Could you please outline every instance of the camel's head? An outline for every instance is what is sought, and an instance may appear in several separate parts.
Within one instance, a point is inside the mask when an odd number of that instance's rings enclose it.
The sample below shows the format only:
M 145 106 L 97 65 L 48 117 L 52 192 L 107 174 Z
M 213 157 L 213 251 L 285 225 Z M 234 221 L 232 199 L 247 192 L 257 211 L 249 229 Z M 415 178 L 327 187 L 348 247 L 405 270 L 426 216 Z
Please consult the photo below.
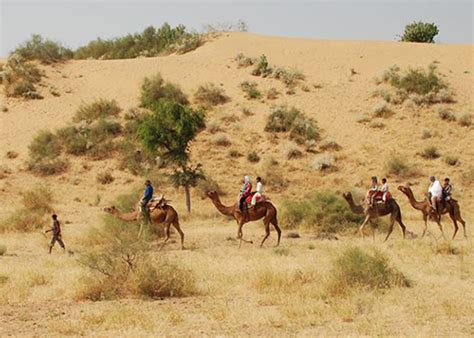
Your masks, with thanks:
M 112 207 L 106 207 L 102 210 L 105 212 L 112 214 L 117 210 L 115 206 L 110 206 Z
M 409 190 L 411 190 L 409 185 L 408 182 L 405 186 L 401 185 L 396 188 L 406 195 L 411 191 Z
M 349 192 L 345 192 L 341 195 L 343 195 L 344 199 L 346 199 L 346 201 L 351 201 L 352 199 L 352 194 Z
M 208 191 L 207 194 L 208 197 L 213 200 L 217 198 L 217 196 L 218 196 L 216 191 Z

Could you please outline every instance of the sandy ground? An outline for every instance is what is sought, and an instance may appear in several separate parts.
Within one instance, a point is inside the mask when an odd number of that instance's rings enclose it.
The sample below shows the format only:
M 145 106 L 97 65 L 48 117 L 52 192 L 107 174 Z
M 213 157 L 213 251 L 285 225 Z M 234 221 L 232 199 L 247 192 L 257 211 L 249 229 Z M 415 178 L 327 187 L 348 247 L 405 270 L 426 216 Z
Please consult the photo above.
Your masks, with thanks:
M 233 114 L 238 118 L 235 122 L 221 122 L 223 130 L 218 135 L 204 131 L 192 145 L 193 159 L 202 163 L 205 171 L 227 191 L 236 191 L 244 174 L 259 175 L 261 164 L 250 164 L 245 157 L 229 159 L 229 149 L 235 149 L 246 155 L 253 148 L 264 158 L 270 156 L 280 161 L 279 169 L 289 182 L 289 188 L 282 192 L 268 191 L 280 210 L 286 198 L 294 198 L 315 190 L 342 191 L 356 186 L 365 187 L 373 174 L 383 175 L 385 160 L 395 151 L 408 159 L 422 174 L 410 180 L 419 199 L 427 186 L 427 175 L 451 176 L 470 234 L 474 213 L 472 185 L 463 185 L 461 178 L 473 166 L 474 152 L 473 129 L 440 120 L 435 106 L 420 109 L 394 106 L 395 115 L 382 121 L 386 128 L 377 130 L 356 122 L 364 113 L 370 113 L 380 100 L 370 95 L 377 87 L 373 79 L 395 63 L 401 67 L 425 67 L 434 61 L 454 92 L 456 102 L 449 105 L 456 115 L 474 111 L 474 47 L 470 45 L 430 45 L 388 42 L 343 41 L 319 41 L 260 36 L 252 34 L 234 33 L 224 35 L 185 55 L 112 61 L 73 61 L 47 68 L 43 100 L 29 101 L 0 97 L 8 112 L 0 112 L 0 164 L 13 172 L 0 181 L 0 219 L 7 217 L 19 204 L 21 191 L 43 182 L 54 190 L 57 211 L 66 223 L 64 227 L 65 239 L 76 255 L 44 254 L 47 240 L 42 234 L 1 234 L 0 241 L 8 246 L 7 256 L 0 257 L 0 272 L 19 285 L 8 291 L 0 285 L 0 335 L 58 334 L 141 335 L 155 334 L 302 335 L 356 334 L 365 335 L 473 335 L 473 239 L 462 240 L 460 235 L 453 244 L 461 249 L 461 255 L 440 255 L 433 252 L 438 234 L 435 224 L 430 224 L 430 236 L 422 241 L 401 241 L 399 229 L 389 244 L 374 243 L 416 282 L 414 288 L 391 290 L 382 295 L 369 293 L 343 301 L 344 306 L 321 296 L 332 260 L 342 248 L 354 245 L 373 246 L 351 236 L 337 241 L 319 241 L 303 231 L 301 239 L 283 239 L 288 256 L 278 254 L 269 246 L 263 249 L 247 246 L 238 251 L 236 243 L 226 238 L 235 234 L 235 226 L 214 212 L 209 202 L 193 197 L 196 215 L 183 222 L 188 250 L 180 252 L 173 243 L 162 253 L 179 259 L 198 275 L 202 296 L 158 301 L 130 300 L 94 303 L 74 300 L 74 290 L 82 272 L 76 262 L 81 236 L 93 226 L 100 224 L 101 209 L 140 183 L 142 179 L 117 170 L 115 160 L 91 162 L 92 170 L 82 170 L 85 159 L 73 159 L 72 170 L 61 176 L 44 178 L 33 176 L 24 170 L 29 144 L 38 131 L 66 126 L 80 104 L 99 98 L 115 99 L 125 111 L 137 105 L 140 84 L 144 77 L 160 72 L 165 79 L 177 83 L 191 96 L 200 84 L 212 82 L 223 87 L 232 100 L 208 115 L 208 120 L 221 120 Z M 336 140 L 343 149 L 336 154 L 338 171 L 321 174 L 310 167 L 316 154 L 307 154 L 300 160 L 286 160 L 286 152 L 294 144 L 281 136 L 276 141 L 262 131 L 273 104 L 296 106 L 318 122 L 324 140 Z M 266 55 L 271 65 L 297 68 L 305 74 L 309 92 L 298 89 L 295 95 L 286 95 L 281 81 L 252 77 L 248 68 L 238 69 L 233 59 L 239 51 L 250 56 Z M 259 291 L 254 282 L 263 268 L 286 272 L 301 269 L 311 275 L 312 286 L 299 290 Z M 250 101 L 245 99 L 238 85 L 245 80 L 257 81 L 261 89 L 276 88 L 282 93 L 277 100 Z M 395 188 L 402 181 L 391 177 L 390 182 L 410 230 L 421 233 L 421 217 Z M 171 197 L 180 214 L 184 214 L 184 194 L 164 185 L 158 188 Z M 110 168 L 117 180 L 106 187 L 95 182 L 96 173 Z M 429 145 L 435 145 L 443 155 L 438 160 L 426 160 L 416 154 Z M 258 239 L 264 231 L 259 224 L 246 226 L 248 236 Z M 212 141 L 224 133 L 233 144 L 229 147 L 217 147 Z M 460 164 L 452 168 L 443 161 L 446 154 L 459 156 Z M 48 94 L 48 85 L 54 85 L 61 94 L 58 98 Z M 12 160 L 5 158 L 6 151 L 17 151 L 20 157 Z M 430 130 L 436 136 L 422 140 L 422 130 Z M 255 114 L 245 117 L 240 111 L 247 107 Z M 46 280 L 34 283 L 36 273 Z M 450 234 L 450 221 L 443 221 Z

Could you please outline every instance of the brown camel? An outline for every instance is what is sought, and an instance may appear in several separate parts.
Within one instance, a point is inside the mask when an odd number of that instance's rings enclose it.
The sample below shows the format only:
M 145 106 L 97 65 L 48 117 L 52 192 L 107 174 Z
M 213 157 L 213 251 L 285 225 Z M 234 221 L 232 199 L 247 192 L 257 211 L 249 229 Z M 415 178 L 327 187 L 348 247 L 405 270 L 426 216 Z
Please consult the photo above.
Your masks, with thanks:
M 382 216 L 390 215 L 390 226 L 386 237 L 384 241 L 387 241 L 393 230 L 394 224 L 396 220 L 399 224 L 403 233 L 403 239 L 406 235 L 406 227 L 402 221 L 401 211 L 399 206 L 396 201 L 392 197 L 388 202 L 381 204 L 376 204 L 372 207 L 365 209 L 361 206 L 354 203 L 352 196 L 350 192 L 345 192 L 343 196 L 349 205 L 352 211 L 357 214 L 365 215 L 366 217 L 359 230 L 364 239 L 364 228 L 367 223 Z M 372 236 L 375 241 L 375 229 L 376 228 L 372 227 Z
M 426 197 L 421 201 L 417 201 L 414 196 L 413 192 L 408 185 L 404 186 L 399 186 L 398 189 L 407 196 L 412 207 L 416 209 L 421 211 L 423 215 L 424 225 L 424 229 L 421 238 L 423 238 L 427 230 L 427 221 L 430 215 L 431 217 L 437 224 L 440 230 L 443 237 L 444 237 L 443 229 L 439 218 L 434 216 L 433 209 L 427 197 Z M 460 207 L 457 201 L 453 199 L 449 200 L 444 208 L 441 202 L 439 210 L 440 215 L 448 213 L 450 217 L 453 222 L 454 230 L 453 234 L 452 239 L 454 239 L 458 231 L 458 227 L 457 220 L 461 223 L 463 227 L 464 237 L 467 238 L 466 232 L 465 221 L 462 219 L 461 214 Z
M 278 238 L 276 246 L 280 245 L 281 231 L 279 225 L 278 227 L 277 211 L 273 204 L 268 201 L 258 202 L 253 208 L 248 209 L 248 215 L 249 221 L 255 221 L 263 218 L 263 220 L 265 227 L 265 235 L 260 245 L 261 247 L 270 234 L 270 222 L 277 232 Z M 238 209 L 237 203 L 231 206 L 224 206 L 221 202 L 216 190 L 206 193 L 220 213 L 234 218 L 238 225 L 237 239 L 240 239 L 240 246 L 243 241 L 248 243 L 252 243 L 252 241 L 248 241 L 244 239 L 242 229 L 244 224 L 248 222 L 243 216 L 243 215 Z
M 169 239 L 170 235 L 170 226 L 173 225 L 179 234 L 181 241 L 181 249 L 184 249 L 184 234 L 180 227 L 177 211 L 170 205 L 164 205 L 164 206 L 153 208 L 150 213 L 150 216 L 152 223 L 157 225 L 164 224 L 165 232 L 165 238 L 163 242 L 163 246 Z M 141 218 L 141 214 L 138 208 L 132 212 L 128 213 L 122 213 L 114 206 L 104 208 L 104 211 L 111 214 L 115 217 L 126 222 L 137 221 Z

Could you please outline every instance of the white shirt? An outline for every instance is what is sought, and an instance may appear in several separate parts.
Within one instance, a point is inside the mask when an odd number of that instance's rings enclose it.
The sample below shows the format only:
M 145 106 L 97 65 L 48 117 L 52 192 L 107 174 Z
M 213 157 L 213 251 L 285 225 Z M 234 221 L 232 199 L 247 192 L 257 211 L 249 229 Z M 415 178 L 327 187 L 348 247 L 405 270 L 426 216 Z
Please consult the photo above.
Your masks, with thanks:
M 434 180 L 436 181 L 432 183 L 429 188 L 429 194 L 430 192 L 432 196 L 435 196 L 441 198 L 442 194 L 442 187 L 439 181 L 438 180 Z
M 263 184 L 261 182 L 257 182 L 256 191 L 258 193 L 262 194 L 263 192 Z
M 382 186 L 381 191 L 384 192 L 388 192 L 389 190 L 388 184 L 386 183 Z

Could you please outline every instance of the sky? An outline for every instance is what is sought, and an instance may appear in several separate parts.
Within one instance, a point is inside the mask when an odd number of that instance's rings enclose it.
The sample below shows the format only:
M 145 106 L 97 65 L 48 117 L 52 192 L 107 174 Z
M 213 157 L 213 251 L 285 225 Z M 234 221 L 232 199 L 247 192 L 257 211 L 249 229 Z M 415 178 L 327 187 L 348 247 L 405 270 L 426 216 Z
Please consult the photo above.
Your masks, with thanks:
M 105 38 L 117 37 L 130 33 L 140 32 L 149 25 L 160 26 L 166 21 L 172 25 L 183 24 L 192 29 L 200 31 L 205 24 L 234 23 L 241 20 L 247 23 L 250 32 L 267 35 L 321 39 L 356 40 L 396 40 L 398 35 L 402 34 L 405 25 L 416 20 L 436 23 L 440 31 L 435 41 L 442 43 L 473 43 L 473 0 L 400 0 L 396 1 L 374 0 L 341 0 L 309 1 L 233 0 L 207 1 L 193 0 L 155 1 L 121 1 L 103 0 L 99 1 L 57 0 L 0 0 L 0 56 L 4 57 L 17 46 L 35 33 L 62 43 L 70 48 L 76 48 L 98 37 Z

